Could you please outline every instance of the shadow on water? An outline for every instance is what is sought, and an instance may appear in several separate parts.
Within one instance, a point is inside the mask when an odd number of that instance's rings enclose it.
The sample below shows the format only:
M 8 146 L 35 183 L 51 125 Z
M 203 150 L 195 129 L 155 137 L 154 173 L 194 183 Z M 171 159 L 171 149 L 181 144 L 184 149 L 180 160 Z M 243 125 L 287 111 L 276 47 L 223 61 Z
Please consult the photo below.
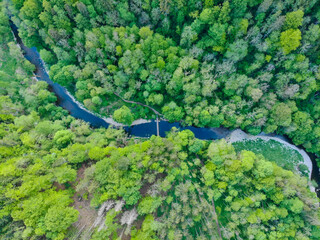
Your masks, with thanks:
M 24 53 L 25 58 L 36 66 L 35 74 L 37 79 L 48 83 L 50 91 L 54 92 L 57 97 L 57 104 L 68 111 L 71 116 L 89 123 L 93 127 L 102 127 L 107 128 L 111 125 L 103 119 L 90 112 L 82 107 L 70 96 L 65 88 L 51 80 L 45 68 L 45 65 L 38 52 L 35 47 L 29 48 L 24 45 L 19 35 L 17 26 L 10 20 L 10 25 L 17 42 L 20 46 Z M 159 121 L 159 134 L 161 137 L 165 137 L 166 133 L 174 127 L 178 128 L 181 130 L 191 130 L 195 135 L 195 137 L 204 140 L 211 140 L 224 138 L 232 132 L 224 127 L 218 128 L 200 128 L 191 126 L 187 127 L 183 127 L 178 123 L 170 123 L 166 121 Z M 128 134 L 139 137 L 149 137 L 157 134 L 157 128 L 156 123 L 153 119 L 153 121 L 132 126 L 127 126 L 123 127 Z M 308 153 L 312 161 L 313 166 L 312 177 L 320 187 L 320 181 L 319 168 L 316 163 L 317 155 Z M 292 141 L 285 137 L 280 137 L 290 142 Z M 317 190 L 318 198 L 320 196 L 318 187 Z

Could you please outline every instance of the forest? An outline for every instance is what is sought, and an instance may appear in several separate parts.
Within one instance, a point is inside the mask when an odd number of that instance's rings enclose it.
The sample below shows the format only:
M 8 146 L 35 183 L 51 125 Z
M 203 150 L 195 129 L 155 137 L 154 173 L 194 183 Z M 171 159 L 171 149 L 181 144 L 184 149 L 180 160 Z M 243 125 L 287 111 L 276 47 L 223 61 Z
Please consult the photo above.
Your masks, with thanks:
M 217 127 L 240 128 L 252 134 L 276 132 L 288 135 L 296 145 L 302 144 L 308 151 L 320 153 L 320 129 L 317 123 L 320 115 L 320 105 L 317 92 L 319 87 L 320 72 L 319 67 L 320 5 L 318 0 L 295 1 L 271 0 L 234 0 L 230 1 L 214 0 L 194 0 L 190 1 L 178 0 L 128 0 L 114 1 L 110 0 L 80 1 L 56 0 L 49 1 L 43 0 L 13 0 L 16 11 L 13 20 L 19 27 L 20 36 L 28 46 L 37 46 L 43 59 L 49 66 L 51 79 L 67 88 L 86 108 L 106 116 L 114 115 L 116 120 L 129 125 L 133 119 L 155 117 L 153 112 L 143 107 L 124 103 L 117 95 L 125 99 L 144 103 L 155 108 L 169 121 L 181 121 L 186 125 Z
M 306 174 L 299 174 L 293 166 L 279 162 L 279 151 L 265 155 L 252 151 L 257 143 L 232 144 L 225 140 L 200 140 L 189 130 L 170 129 L 166 137 L 138 138 L 127 134 L 123 128 L 94 128 L 88 123 L 70 116 L 69 112 L 59 106 L 57 98 L 44 81 L 39 81 L 34 74 L 35 68 L 24 56 L 11 31 L 9 19 L 18 27 L 19 35 L 28 47 L 36 47 L 45 63 L 51 79 L 64 87 L 87 109 L 101 116 L 111 117 L 118 122 L 129 126 L 136 119 L 153 119 L 158 117 L 187 126 L 240 129 L 254 135 L 264 132 L 288 136 L 294 144 L 317 156 L 320 152 L 320 102 L 319 98 L 320 68 L 320 1 L 314 0 L 128 0 L 0 0 L 0 240 L 70 239 L 195 240 L 216 239 L 247 240 L 320 240 L 320 221 L 319 198 L 310 188 L 311 183 Z M 285 152 L 281 157 L 290 160 L 300 157 Z

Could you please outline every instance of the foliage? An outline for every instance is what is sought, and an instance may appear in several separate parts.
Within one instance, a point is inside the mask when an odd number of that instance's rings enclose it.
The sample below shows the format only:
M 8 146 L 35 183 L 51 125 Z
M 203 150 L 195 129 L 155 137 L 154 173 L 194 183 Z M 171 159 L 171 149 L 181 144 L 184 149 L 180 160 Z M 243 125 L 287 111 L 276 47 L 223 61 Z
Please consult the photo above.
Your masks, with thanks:
M 320 76 L 319 71 L 319 48 L 320 30 L 317 24 L 319 17 L 319 3 L 313 0 L 299 1 L 251 1 L 228 0 L 214 1 L 209 0 L 179 1 L 107 1 L 75 1 L 57 0 L 53 1 L 29 0 L 27 1 L 13 1 L 14 7 L 9 7 L 15 15 L 13 19 L 19 27 L 19 32 L 26 44 L 30 46 L 37 46 L 43 59 L 49 64 L 51 79 L 67 87 L 85 107 L 105 116 L 112 116 L 120 122 L 129 124 L 136 118 L 153 118 L 154 114 L 150 109 L 137 105 L 124 103 L 117 95 L 126 100 L 131 100 L 151 106 L 162 114 L 170 121 L 182 121 L 185 125 L 240 128 L 254 134 L 261 132 L 276 132 L 288 135 L 297 145 L 302 144 L 310 152 L 320 152 L 319 137 L 316 133 L 319 115 L 317 94 Z M 297 113 L 305 114 L 306 126 L 293 118 Z
M 259 154 L 264 155 L 262 156 L 270 161 L 275 162 L 279 166 L 287 170 L 296 171 L 295 167 L 303 162 L 303 158 L 299 152 L 284 145 L 274 140 L 270 140 L 266 141 L 261 139 L 257 139 L 255 140 L 247 140 L 233 143 L 234 148 L 237 152 L 241 152 L 242 150 L 246 150 L 251 151 L 258 155 Z
M 291 51 L 295 50 L 299 47 L 301 38 L 301 34 L 300 30 L 299 30 L 290 29 L 286 31 L 281 33 L 280 41 L 283 48 L 285 54 L 289 54 Z
M 269 239 L 316 239 L 319 219 L 319 212 L 315 193 L 311 193 L 307 186 L 307 179 L 294 174 L 265 159 L 262 154 L 257 154 L 243 149 L 237 153 L 232 145 L 227 143 L 223 140 L 212 142 L 203 142 L 202 149 L 196 153 L 190 150 L 195 141 L 193 133 L 188 130 L 181 132 L 172 130 L 166 138 L 153 136 L 148 140 L 141 143 L 120 148 L 115 148 L 109 152 L 110 156 L 99 161 L 92 168 L 95 174 L 89 173 L 81 184 L 87 186 L 87 191 L 95 196 L 92 203 L 98 205 L 121 200 L 125 200 L 125 207 L 128 211 L 118 211 L 116 206 L 107 209 L 106 225 L 107 229 L 100 232 L 105 238 L 114 236 L 120 232 L 135 239 L 218 239 L 220 230 L 224 239 L 235 239 L 236 237 L 244 239 L 258 239 L 262 237 Z M 134 229 L 131 219 L 136 220 L 136 212 L 144 220 L 141 229 Z M 94 236 L 100 235 L 98 230 Z M 217 217 L 218 225 L 215 220 Z
M 75 191 L 85 191 L 93 206 L 110 205 L 106 211 L 105 226 L 101 224 L 91 238 L 98 239 L 130 237 L 138 239 L 319 239 L 319 213 L 316 196 L 308 188 L 308 180 L 280 167 L 273 161 L 277 154 L 255 154 L 246 146 L 236 151 L 233 146 L 223 141 L 207 142 L 196 139 L 190 131 L 171 131 L 165 139 L 154 136 L 146 140 L 129 140 L 123 131 L 114 129 L 93 129 L 87 124 L 68 116 L 66 111 L 55 105 L 57 99 L 44 82 L 37 82 L 31 78 L 35 67 L 23 58 L 21 49 L 15 44 L 9 26 L 6 5 L 19 29 L 19 34 L 27 46 L 36 46 L 50 69 L 50 78 L 68 89 L 87 108 L 105 116 L 113 115 L 115 120 L 130 125 L 134 119 L 154 117 L 153 111 L 140 105 L 124 103 L 131 100 L 151 106 L 171 121 L 180 121 L 186 125 L 217 127 L 241 128 L 253 134 L 263 131 L 287 134 L 295 144 L 302 144 L 308 151 L 320 153 L 320 129 L 318 125 L 320 114 L 318 95 L 320 74 L 319 28 L 320 11 L 318 2 L 313 0 L 299 1 L 206 0 L 178 1 L 125 1 L 14 0 L 0 3 L 0 54 L 2 58 L 0 65 L 0 234 L 5 239 L 64 239 L 70 227 L 78 219 L 78 213 L 72 204 Z M 85 176 L 78 185 L 76 181 L 79 167 L 86 168 Z
M 0 70 L 0 83 L 1 87 L 0 96 L 0 226 L 1 239 L 38 239 L 43 238 L 61 240 L 65 238 L 70 226 L 78 220 L 78 211 L 72 206 L 74 191 L 72 187 L 77 177 L 77 170 L 83 162 L 89 160 L 88 152 L 94 147 L 105 147 L 109 144 L 115 146 L 119 143 L 123 144 L 124 135 L 123 131 L 112 129 L 92 129 L 85 123 L 70 117 L 66 111 L 55 105 L 57 99 L 53 93 L 48 91 L 48 83 L 36 81 L 32 77 L 32 72 L 35 68 L 30 66 L 24 58 L 20 49 L 13 41 L 7 18 L 0 2 L 1 10 L 0 17 L 1 25 L 0 30 L 6 32 L 2 34 L 0 53 L 1 57 Z M 31 7 L 38 1 L 26 1 Z M 31 17 L 31 13 L 24 13 Z
M 114 120 L 120 123 L 126 124 L 127 125 L 131 125 L 133 121 L 133 116 L 130 109 L 128 107 L 124 106 L 114 112 L 113 117 Z

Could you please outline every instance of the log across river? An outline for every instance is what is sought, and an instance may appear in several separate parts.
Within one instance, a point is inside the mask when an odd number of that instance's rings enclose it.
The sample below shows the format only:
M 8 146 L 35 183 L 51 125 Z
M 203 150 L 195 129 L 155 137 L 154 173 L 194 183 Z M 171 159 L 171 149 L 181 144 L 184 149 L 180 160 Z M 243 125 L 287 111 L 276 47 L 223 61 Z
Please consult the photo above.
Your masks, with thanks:
M 29 48 L 24 45 L 19 35 L 17 26 L 10 20 L 10 26 L 17 42 L 23 51 L 24 57 L 36 67 L 35 73 L 37 80 L 44 81 L 48 83 L 50 91 L 54 92 L 57 98 L 57 104 L 63 108 L 69 111 L 71 116 L 89 123 L 93 127 L 103 127 L 107 128 L 111 125 L 112 121 L 91 112 L 84 108 L 82 104 L 77 101 L 64 87 L 54 82 L 50 79 L 44 63 L 35 47 Z M 186 127 L 181 126 L 179 122 L 172 123 L 162 120 L 158 122 L 159 128 L 157 133 L 157 124 L 155 120 L 150 121 L 143 121 L 140 123 L 130 126 L 123 126 L 124 130 L 130 135 L 141 137 L 149 137 L 153 135 L 159 135 L 164 138 L 166 134 L 171 128 L 175 127 L 181 130 L 185 130 L 187 129 L 193 132 L 196 138 L 204 140 L 212 140 L 225 138 L 231 134 L 233 130 L 221 127 L 219 128 L 202 128 L 190 126 Z M 307 160 L 312 162 L 312 170 L 311 179 L 315 180 L 320 186 L 320 181 L 319 168 L 316 162 L 316 155 L 308 153 L 309 159 Z M 277 138 L 288 143 L 288 144 L 293 145 L 291 141 L 287 138 L 273 134 L 263 135 L 264 136 L 268 136 L 274 139 Z M 317 188 L 318 197 L 320 197 L 320 192 Z

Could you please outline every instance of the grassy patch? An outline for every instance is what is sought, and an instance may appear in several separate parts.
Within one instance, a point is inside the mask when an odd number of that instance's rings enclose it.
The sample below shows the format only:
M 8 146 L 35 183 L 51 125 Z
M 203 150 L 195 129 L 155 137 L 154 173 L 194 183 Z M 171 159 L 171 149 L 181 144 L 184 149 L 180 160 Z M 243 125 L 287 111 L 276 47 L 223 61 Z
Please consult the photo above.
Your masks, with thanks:
M 242 150 L 248 150 L 254 152 L 254 153 L 263 155 L 267 159 L 276 163 L 283 168 L 288 170 L 295 171 L 296 167 L 300 163 L 304 163 L 303 158 L 299 152 L 286 146 L 285 145 L 274 140 L 268 140 L 257 139 L 253 140 L 246 140 L 232 143 L 238 153 Z M 304 176 L 305 171 L 301 171 Z

